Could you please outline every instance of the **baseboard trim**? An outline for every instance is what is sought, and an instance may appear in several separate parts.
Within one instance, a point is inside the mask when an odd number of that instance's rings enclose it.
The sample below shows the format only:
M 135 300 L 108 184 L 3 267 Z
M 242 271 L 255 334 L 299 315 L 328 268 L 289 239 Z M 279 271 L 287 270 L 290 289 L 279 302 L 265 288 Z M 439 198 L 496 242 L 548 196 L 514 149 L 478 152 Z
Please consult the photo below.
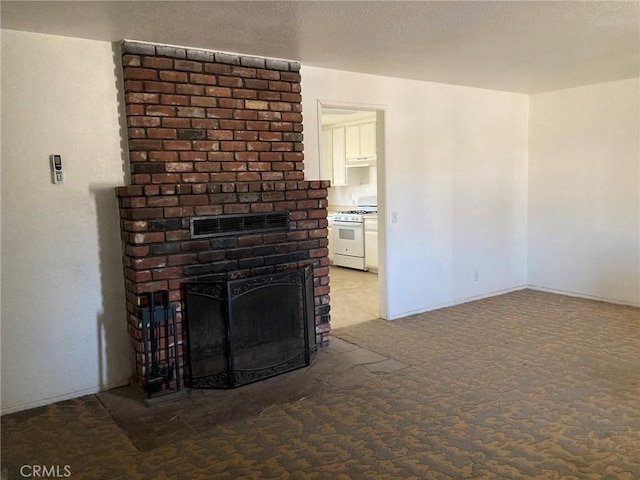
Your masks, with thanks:
M 129 384 L 129 378 L 123 380 L 96 387 L 90 387 L 42 399 L 0 409 L 0 416 L 40 407 L 46 406 L 53 403 L 76 398 L 87 395 L 95 394 L 100 392 L 127 385 Z
M 439 304 L 421 309 L 405 312 L 391 316 L 389 316 L 388 320 L 395 320 L 418 314 L 464 304 L 479 300 L 509 293 L 529 288 L 527 285 L 522 285 L 513 287 L 506 289 L 499 290 L 461 299 L 454 300 L 450 302 Z
M 526 288 L 537 291 L 548 293 L 556 294 L 585 299 L 620 305 L 635 307 L 640 307 L 640 303 L 629 302 L 622 300 L 585 294 L 569 291 L 538 286 L 532 285 L 528 285 Z
M 579 298 L 626 306 L 636 307 L 640 307 L 640 303 L 637 303 L 586 294 L 525 284 L 511 288 L 495 291 L 480 295 L 469 297 L 431 306 L 421 309 L 400 313 L 389 317 L 388 320 L 392 321 L 413 315 L 464 304 L 483 299 L 505 294 L 516 291 L 527 289 L 549 293 L 562 295 Z

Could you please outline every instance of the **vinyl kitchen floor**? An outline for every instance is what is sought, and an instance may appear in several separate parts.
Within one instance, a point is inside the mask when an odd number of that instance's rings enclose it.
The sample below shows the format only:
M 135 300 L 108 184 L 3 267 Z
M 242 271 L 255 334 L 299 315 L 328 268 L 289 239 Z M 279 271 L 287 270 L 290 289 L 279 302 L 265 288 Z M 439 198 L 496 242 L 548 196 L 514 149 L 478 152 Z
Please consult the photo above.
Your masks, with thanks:
M 333 330 L 357 324 L 379 318 L 378 275 L 374 273 L 361 271 L 344 267 L 330 266 L 331 325 Z

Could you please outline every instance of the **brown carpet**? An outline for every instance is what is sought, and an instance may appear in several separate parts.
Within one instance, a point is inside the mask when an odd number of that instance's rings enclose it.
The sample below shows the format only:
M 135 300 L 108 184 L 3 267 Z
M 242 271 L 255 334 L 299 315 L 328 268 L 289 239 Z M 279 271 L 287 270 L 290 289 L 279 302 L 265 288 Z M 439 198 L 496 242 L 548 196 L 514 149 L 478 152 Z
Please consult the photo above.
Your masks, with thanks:
M 231 479 L 248 478 L 335 479 L 640 479 L 640 309 L 526 290 L 391 322 L 376 320 L 333 330 L 333 343 L 319 354 L 311 367 L 230 392 L 197 392 L 176 403 L 143 410 L 124 390 L 85 397 L 2 417 L 2 478 L 18 478 L 21 465 L 68 465 L 73 479 Z

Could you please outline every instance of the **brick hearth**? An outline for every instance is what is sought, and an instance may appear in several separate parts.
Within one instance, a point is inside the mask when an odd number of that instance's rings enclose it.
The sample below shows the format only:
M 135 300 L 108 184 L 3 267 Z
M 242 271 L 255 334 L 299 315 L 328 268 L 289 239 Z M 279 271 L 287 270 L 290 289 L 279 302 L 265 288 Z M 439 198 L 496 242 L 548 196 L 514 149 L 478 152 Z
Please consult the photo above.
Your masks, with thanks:
M 131 185 L 117 188 L 120 210 L 128 326 L 136 361 L 136 378 L 139 385 L 145 386 L 141 335 L 141 308 L 146 306 L 146 292 L 169 290 L 169 299 L 177 308 L 181 363 L 184 367 L 182 284 L 191 281 L 217 281 L 240 278 L 313 265 L 316 336 L 317 342 L 326 342 L 329 329 L 329 286 L 327 248 L 327 181 L 304 181 L 302 123 L 299 64 L 289 61 L 126 41 L 121 45 L 128 130 Z M 290 230 L 204 239 L 191 239 L 190 219 L 195 216 L 289 211 Z

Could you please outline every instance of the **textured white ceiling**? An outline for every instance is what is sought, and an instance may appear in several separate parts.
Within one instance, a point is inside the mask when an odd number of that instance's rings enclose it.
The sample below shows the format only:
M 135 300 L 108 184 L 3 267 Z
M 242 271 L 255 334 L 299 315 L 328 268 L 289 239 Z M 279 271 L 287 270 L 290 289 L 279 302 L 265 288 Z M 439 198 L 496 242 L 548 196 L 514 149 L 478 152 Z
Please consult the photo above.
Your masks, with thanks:
M 125 2 L 1 1 L 1 28 L 110 41 L 129 39 L 298 60 L 304 65 L 526 93 L 533 93 L 639 76 L 640 1 L 354 1 L 292 1 L 278 2 L 204 1 Z

